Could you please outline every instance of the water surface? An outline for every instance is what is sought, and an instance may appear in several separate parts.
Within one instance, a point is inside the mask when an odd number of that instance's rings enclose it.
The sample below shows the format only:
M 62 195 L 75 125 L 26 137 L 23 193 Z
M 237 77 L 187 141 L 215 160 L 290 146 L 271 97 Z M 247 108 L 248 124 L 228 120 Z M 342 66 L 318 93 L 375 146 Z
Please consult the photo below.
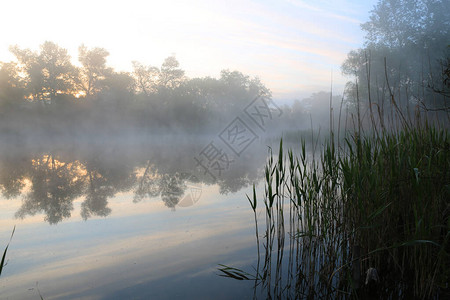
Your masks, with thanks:
M 39 293 L 46 299 L 151 299 L 195 298 L 200 299 L 231 299 L 252 297 L 252 282 L 239 282 L 218 276 L 217 267 L 219 263 L 250 268 L 255 264 L 256 255 L 253 216 L 245 195 L 261 180 L 267 155 L 267 144 L 258 140 L 238 155 L 223 156 L 226 147 L 212 137 L 173 137 L 159 136 L 154 138 L 130 139 L 93 139 L 68 143 L 67 141 L 42 143 L 2 144 L 0 154 L 0 247 L 5 247 L 15 224 L 16 230 L 7 255 L 8 263 L 0 279 L 0 295 L 2 299 L 39 299 Z

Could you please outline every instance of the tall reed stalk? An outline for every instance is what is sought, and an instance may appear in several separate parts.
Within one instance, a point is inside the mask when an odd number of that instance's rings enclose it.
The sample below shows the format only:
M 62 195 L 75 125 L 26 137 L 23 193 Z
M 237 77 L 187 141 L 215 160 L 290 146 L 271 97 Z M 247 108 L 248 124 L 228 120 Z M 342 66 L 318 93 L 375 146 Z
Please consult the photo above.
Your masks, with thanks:
M 341 132 L 342 103 L 339 112 L 337 141 L 334 134 L 333 109 L 330 103 L 330 135 L 321 146 L 317 148 L 320 131 L 316 138 L 311 127 L 311 152 L 306 151 L 306 138 L 302 140 L 296 152 L 283 150 L 283 143 L 281 139 L 277 158 L 270 149 L 265 171 L 265 188 L 262 200 L 257 199 L 255 191 L 250 202 L 254 213 L 258 251 L 258 266 L 255 276 L 232 267 L 235 277 L 255 279 L 255 288 L 260 289 L 255 295 L 264 296 L 268 299 L 348 299 L 352 298 L 393 299 L 436 299 L 449 294 L 450 266 L 450 145 L 448 126 L 440 118 L 449 119 L 448 111 L 443 110 L 441 115 L 434 115 L 417 105 L 413 120 L 409 107 L 411 94 L 406 92 L 406 111 L 402 110 L 399 92 L 389 82 L 386 58 L 384 62 L 385 81 L 380 87 L 377 77 L 375 93 L 371 94 L 371 78 L 370 53 L 366 57 L 366 71 L 368 95 L 368 108 L 359 100 L 359 87 L 356 81 L 356 93 L 355 114 L 345 114 L 344 132 Z M 257 211 L 263 211 L 264 220 L 257 220 Z M 353 123 L 353 131 L 348 130 L 348 120 Z M 260 241 L 264 247 L 264 253 L 259 252 Z M 263 240 L 258 234 L 264 231 Z M 260 267 L 260 258 L 265 262 Z
M 380 298 L 435 298 L 447 291 L 450 274 L 449 262 L 450 208 L 448 201 L 450 193 L 450 162 L 449 158 L 450 142 L 447 129 L 424 126 L 390 132 L 384 131 L 364 136 L 356 134 L 346 136 L 344 146 L 337 150 L 332 139 L 323 146 L 319 159 L 315 159 L 306 150 L 305 142 L 302 142 L 299 153 L 288 151 L 286 156 L 282 140 L 277 158 L 271 152 L 265 169 L 265 189 L 263 198 L 264 222 L 257 220 L 258 201 L 255 190 L 250 202 L 254 213 L 258 246 L 260 241 L 258 231 L 263 228 L 264 264 L 260 267 L 258 263 L 255 286 L 269 299 L 298 299 L 371 297 Z M 379 280 L 372 285 L 365 285 L 366 271 L 374 267 L 379 273 Z M 258 249 L 258 262 L 261 255 Z

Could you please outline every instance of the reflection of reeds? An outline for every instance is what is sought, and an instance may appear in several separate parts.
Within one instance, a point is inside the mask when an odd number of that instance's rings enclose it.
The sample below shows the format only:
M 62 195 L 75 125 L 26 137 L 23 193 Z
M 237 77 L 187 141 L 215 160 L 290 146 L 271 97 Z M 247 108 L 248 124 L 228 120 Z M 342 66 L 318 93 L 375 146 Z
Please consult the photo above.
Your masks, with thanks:
M 435 297 L 447 290 L 450 274 L 448 249 L 450 236 L 449 209 L 450 166 L 449 155 L 450 143 L 447 130 L 426 126 L 413 128 L 405 127 L 394 132 L 381 131 L 365 138 L 357 134 L 345 137 L 345 146 L 337 150 L 333 139 L 324 146 L 319 160 L 308 156 L 304 141 L 298 154 L 288 151 L 286 156 L 281 142 L 277 160 L 270 154 L 265 171 L 265 194 L 263 198 L 265 221 L 262 225 L 257 223 L 257 201 L 255 192 L 250 202 L 255 215 L 256 231 L 259 246 L 258 226 L 264 228 L 263 246 L 265 250 L 262 256 L 264 263 L 257 267 L 257 285 L 267 298 L 288 299 L 309 298 L 346 298 L 371 294 L 383 298 Z M 372 267 L 376 268 L 380 276 L 375 289 L 365 285 L 365 271 Z
M 15 230 L 15 226 L 14 226 L 10 239 L 4 251 L 0 265 L 0 276 L 2 273 L 3 269 L 6 264 L 6 254 L 10 243 L 14 234 Z

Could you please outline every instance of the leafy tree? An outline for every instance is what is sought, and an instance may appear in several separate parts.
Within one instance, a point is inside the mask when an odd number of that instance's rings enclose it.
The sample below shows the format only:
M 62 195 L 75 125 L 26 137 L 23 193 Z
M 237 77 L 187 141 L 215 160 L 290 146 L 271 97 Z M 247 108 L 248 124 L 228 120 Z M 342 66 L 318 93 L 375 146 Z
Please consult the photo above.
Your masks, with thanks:
M 23 82 L 20 77 L 18 73 L 17 64 L 13 62 L 8 63 L 4 63 L 0 62 L 0 108 L 10 107 L 10 108 L 22 103 L 24 98 L 25 92 Z
M 184 70 L 180 69 L 178 60 L 173 55 L 166 58 L 161 67 L 159 81 L 159 86 L 165 88 L 172 89 L 180 86 L 181 83 L 184 79 Z
M 143 93 L 147 96 L 152 93 L 177 89 L 185 80 L 184 74 L 185 74 L 184 70 L 180 69 L 178 60 L 173 56 L 169 56 L 164 61 L 160 69 L 153 66 L 146 66 L 136 61 L 132 61 L 133 69 L 133 75 L 135 79 L 137 92 Z
M 156 92 L 158 83 L 160 76 L 160 70 L 156 67 L 150 66 L 146 66 L 136 61 L 132 61 L 133 69 L 133 75 L 135 79 L 136 83 L 136 91 L 139 93 L 143 93 L 146 97 L 151 93 Z
M 262 83 L 259 78 L 255 77 L 253 78 L 238 71 L 222 70 L 219 82 L 219 86 L 216 95 L 217 106 L 219 107 L 224 114 L 230 112 L 234 114 L 243 107 L 259 96 L 271 98 L 271 92 Z
M 258 96 L 270 98 L 272 94 L 257 77 L 251 77 L 238 71 L 223 70 L 218 79 L 210 77 L 188 79 L 174 55 L 165 59 L 160 68 L 133 62 L 133 73 L 116 72 L 105 63 L 109 53 L 103 48 L 88 48 L 82 44 L 79 48 L 80 67 L 73 66 L 66 50 L 51 42 L 44 42 L 38 52 L 16 46 L 9 48 L 18 61 L 9 63 L 0 63 L 0 108 L 2 132 L 31 132 L 28 128 L 40 128 L 46 133 L 69 135 L 96 131 L 100 133 L 131 129 L 136 125 L 149 128 L 154 127 L 190 131 L 219 130 L 223 123 L 228 121 L 230 115 L 235 115 Z M 47 106 L 51 104 L 51 109 L 46 111 L 36 110 L 27 102 L 33 102 Z M 88 99 L 96 99 L 99 101 L 81 101 L 75 96 L 83 96 Z M 14 108 L 6 114 L 5 106 Z
M 378 45 L 393 49 L 416 46 L 420 48 L 425 47 L 430 50 L 440 50 L 442 46 L 442 42 L 448 43 L 448 37 L 450 33 L 450 5 L 448 1 L 438 0 L 381 0 L 374 8 L 371 12 L 370 20 L 360 26 L 366 33 L 366 45 Z
M 26 85 L 33 99 L 40 100 L 45 104 L 49 103 L 53 104 L 59 94 L 67 94 L 75 92 L 75 84 L 76 68 L 71 64 L 71 59 L 66 50 L 60 47 L 56 44 L 52 42 L 46 41 L 40 47 L 40 53 L 34 52 L 29 49 L 21 49 L 17 46 L 11 47 L 10 50 L 16 57 L 19 63 L 20 70 L 25 76 Z
M 78 86 L 81 90 L 86 96 L 91 96 L 96 94 L 100 92 L 104 87 L 106 77 L 112 73 L 112 69 L 106 66 L 106 59 L 109 55 L 109 52 L 102 48 L 97 47 L 89 50 L 86 46 L 82 45 L 79 48 L 79 60 L 82 66 L 79 70 L 78 78 L 77 79 Z
M 445 51 L 450 33 L 450 2 L 442 0 L 380 0 L 371 12 L 369 21 L 361 25 L 362 30 L 366 32 L 364 48 L 351 51 L 342 66 L 343 74 L 355 76 L 356 81 L 348 83 L 347 98 L 356 98 L 358 89 L 358 97 L 362 100 L 368 100 L 367 105 L 370 110 L 373 106 L 370 102 L 377 103 L 377 109 L 383 110 L 384 106 L 389 106 L 393 97 L 398 103 L 399 109 L 408 110 L 412 99 L 416 104 L 431 105 L 431 99 L 436 100 L 436 95 L 431 95 L 434 89 L 443 89 L 443 82 L 442 61 L 448 58 L 449 52 Z M 443 96 L 434 104 L 439 106 L 448 101 L 448 97 Z
M 126 72 L 112 72 L 109 76 L 104 79 L 104 87 L 100 97 L 104 102 L 109 104 L 113 106 L 113 108 L 124 108 L 124 106 L 132 104 L 129 100 L 133 98 L 135 87 L 135 82 L 133 78 L 130 73 Z
M 222 70 L 220 80 L 226 88 L 226 92 L 228 92 L 237 99 L 242 99 L 242 93 L 245 92 L 250 98 L 258 96 L 266 97 L 270 98 L 271 94 L 270 90 L 265 87 L 258 77 L 253 78 L 238 71 Z

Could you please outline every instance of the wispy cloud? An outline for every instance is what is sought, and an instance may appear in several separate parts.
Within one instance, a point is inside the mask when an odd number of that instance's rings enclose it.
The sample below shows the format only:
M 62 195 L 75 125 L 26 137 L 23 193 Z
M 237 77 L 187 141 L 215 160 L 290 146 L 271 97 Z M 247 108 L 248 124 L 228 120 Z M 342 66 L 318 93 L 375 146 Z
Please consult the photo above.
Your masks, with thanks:
M 361 1 L 353 0 L 320 0 L 316 1 L 294 0 L 277 1 L 235 0 L 226 1 L 212 0 L 185 1 L 177 0 L 171 2 L 130 0 L 126 4 L 113 2 L 80 0 L 76 3 L 44 0 L 40 2 L 30 1 L 23 3 L 9 1 L 4 11 L 22 11 L 18 18 L 16 14 L 5 14 L 0 20 L 0 60 L 13 58 L 8 53 L 8 46 L 12 44 L 35 48 L 45 40 L 52 40 L 67 48 L 73 57 L 77 57 L 77 48 L 82 42 L 91 47 L 98 46 L 106 48 L 110 53 L 109 61 L 116 69 L 131 70 L 131 60 L 137 60 L 147 64 L 159 66 L 167 55 L 175 53 L 188 76 L 217 76 L 221 69 L 232 68 L 258 75 L 275 85 L 269 86 L 272 90 L 285 89 L 285 85 L 278 87 L 276 77 L 299 76 L 297 71 L 288 66 L 268 68 L 265 61 L 256 61 L 264 55 L 266 60 L 278 61 L 280 57 L 287 57 L 292 60 L 306 58 L 310 63 L 311 69 L 302 72 L 313 73 L 313 69 L 328 69 L 337 65 L 345 58 L 346 53 L 362 44 L 362 36 L 358 24 L 362 22 L 376 0 Z
M 285 0 L 289 3 L 297 7 L 308 10 L 314 12 L 320 13 L 323 17 L 327 18 L 329 17 L 348 22 L 355 24 L 360 24 L 362 20 L 353 16 L 358 15 L 358 11 L 352 8 L 359 2 L 353 1 L 348 1 L 344 0 L 338 1 L 334 0 L 317 1 L 291 0 Z
M 89 234 L 82 231 L 86 227 L 82 222 L 70 226 L 71 230 L 64 230 L 64 237 L 58 237 L 58 231 L 50 235 L 52 240 L 48 241 L 46 236 L 40 236 L 41 242 L 30 248 L 29 245 L 23 248 L 15 242 L 8 271 L 23 269 L 15 274 L 2 273 L 9 284 L 2 289 L 2 295 L 14 298 L 22 298 L 29 293 L 26 288 L 33 287 L 37 279 L 40 283 L 40 289 L 55 297 L 69 297 L 71 293 L 81 294 L 87 288 L 93 296 L 97 291 L 104 294 L 108 288 L 112 290 L 123 288 L 140 282 L 144 282 L 164 277 L 175 276 L 196 266 L 216 264 L 218 257 L 224 257 L 228 252 L 252 246 L 253 224 L 248 222 L 247 211 L 220 211 L 221 218 L 217 218 L 217 209 L 212 215 L 203 209 L 209 209 L 205 205 L 197 215 L 196 209 L 189 217 L 196 217 L 197 222 L 185 226 L 185 219 L 171 214 L 170 220 L 165 220 L 161 213 L 149 214 L 145 217 L 131 216 L 126 218 L 108 219 L 107 225 L 90 230 Z M 140 224 L 133 235 L 124 234 L 129 228 Z M 26 229 L 22 229 L 20 239 L 26 240 Z M 225 242 L 233 245 L 232 249 L 223 248 Z M 36 234 L 36 229 L 28 232 Z M 91 285 L 95 281 L 95 290 Z M 120 227 L 120 232 L 113 231 Z M 129 227 L 124 232 L 123 227 Z M 186 252 L 186 248 L 193 251 Z M 83 239 L 78 239 L 81 234 Z

